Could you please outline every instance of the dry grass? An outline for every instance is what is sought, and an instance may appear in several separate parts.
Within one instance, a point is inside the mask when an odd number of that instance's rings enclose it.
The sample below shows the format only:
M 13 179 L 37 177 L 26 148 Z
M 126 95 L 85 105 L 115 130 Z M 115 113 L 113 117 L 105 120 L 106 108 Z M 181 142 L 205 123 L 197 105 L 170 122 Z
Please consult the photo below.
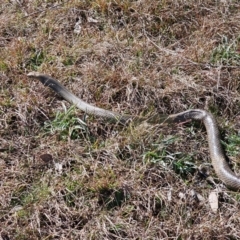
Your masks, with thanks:
M 225 148 L 235 171 L 239 171 L 240 92 L 240 5 L 239 1 L 175 1 L 171 0 L 161 1 L 100 0 L 92 1 L 40 1 L 32 0 L 5 1 L 1 4 L 0 51 L 0 177 L 0 230 L 2 239 L 193 239 L 240 239 L 239 193 L 229 191 L 219 181 L 211 168 L 205 130 L 201 124 L 192 124 L 163 128 L 157 124 L 118 126 L 107 123 L 102 119 L 86 118 L 83 113 L 73 108 L 66 113 L 64 105 L 70 108 L 68 104 L 38 82 L 27 79 L 26 73 L 35 70 L 51 75 L 59 80 L 79 97 L 92 104 L 112 110 L 136 115 L 169 114 L 192 108 L 202 108 L 213 112 L 219 123 Z M 211 210 L 208 200 L 209 193 L 217 187 L 219 191 L 219 210 L 215 213 Z M 207 179 L 208 175 L 213 177 L 214 182 Z M 82 124 L 78 119 L 86 121 L 87 125 Z

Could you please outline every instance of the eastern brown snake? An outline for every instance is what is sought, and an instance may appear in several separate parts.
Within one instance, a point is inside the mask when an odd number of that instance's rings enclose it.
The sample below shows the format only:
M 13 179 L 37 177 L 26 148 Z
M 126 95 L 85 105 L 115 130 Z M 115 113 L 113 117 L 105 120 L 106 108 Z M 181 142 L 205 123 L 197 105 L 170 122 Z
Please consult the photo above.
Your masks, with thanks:
M 190 119 L 195 120 L 201 121 L 204 123 L 207 133 L 208 142 L 211 160 L 215 171 L 220 180 L 226 184 L 226 186 L 234 190 L 240 190 L 240 179 L 236 175 L 230 168 L 228 164 L 222 147 L 220 141 L 220 136 L 217 124 L 215 119 L 212 114 L 204 110 L 198 109 L 193 109 L 175 114 L 169 115 L 167 118 L 168 121 L 177 122 L 183 122 Z M 113 119 L 121 122 L 125 122 L 133 116 L 128 115 L 124 115 L 93 106 L 83 101 L 76 96 L 70 92 L 61 84 L 56 80 L 46 75 L 36 72 L 32 72 L 28 74 L 28 78 L 29 77 L 37 79 L 42 82 L 43 85 L 49 87 L 69 102 L 75 105 L 80 109 L 89 114 L 90 114 L 110 119 Z

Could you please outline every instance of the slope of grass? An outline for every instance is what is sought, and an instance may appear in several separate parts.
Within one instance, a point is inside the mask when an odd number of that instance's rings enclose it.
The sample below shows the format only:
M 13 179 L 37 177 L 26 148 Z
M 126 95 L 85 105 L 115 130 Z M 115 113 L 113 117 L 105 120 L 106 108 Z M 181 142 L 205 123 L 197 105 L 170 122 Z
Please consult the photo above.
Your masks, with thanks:
M 100 107 L 127 114 L 150 116 L 157 114 L 170 114 L 193 108 L 207 109 L 215 115 L 219 123 L 223 145 L 230 158 L 231 166 L 235 172 L 239 172 L 240 88 L 240 28 L 239 19 L 240 1 L 154 1 L 106 0 L 84 1 L 7 1 L 3 0 L 0 7 L 0 84 L 0 232 L 2 239 L 188 239 L 239 239 L 239 193 L 231 191 L 221 184 L 211 166 L 205 130 L 201 123 L 190 123 L 168 127 L 153 123 L 130 124 L 121 126 L 82 113 L 36 81 L 27 78 L 25 74 L 34 70 L 53 76 L 83 100 Z M 219 209 L 214 213 L 208 201 L 209 194 L 214 188 L 218 190 Z

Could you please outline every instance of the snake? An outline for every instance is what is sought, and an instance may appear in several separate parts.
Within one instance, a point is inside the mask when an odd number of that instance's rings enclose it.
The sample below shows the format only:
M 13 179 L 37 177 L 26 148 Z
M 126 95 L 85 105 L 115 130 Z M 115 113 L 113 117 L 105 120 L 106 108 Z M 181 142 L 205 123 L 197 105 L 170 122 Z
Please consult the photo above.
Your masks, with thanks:
M 167 115 L 166 122 L 181 123 L 190 120 L 202 121 L 206 129 L 211 162 L 217 176 L 228 188 L 233 190 L 240 191 L 240 179 L 231 169 L 228 164 L 227 158 L 222 147 L 219 129 L 216 120 L 213 115 L 209 112 L 205 110 L 201 109 L 191 109 L 175 114 Z M 125 123 L 134 116 L 128 115 L 118 113 L 94 106 L 82 100 L 72 93 L 66 88 L 57 80 L 47 75 L 36 72 L 31 72 L 26 75 L 30 78 L 39 80 L 43 85 L 51 88 L 55 92 L 60 95 L 64 99 L 74 105 L 78 108 L 86 113 L 116 121 L 123 123 Z

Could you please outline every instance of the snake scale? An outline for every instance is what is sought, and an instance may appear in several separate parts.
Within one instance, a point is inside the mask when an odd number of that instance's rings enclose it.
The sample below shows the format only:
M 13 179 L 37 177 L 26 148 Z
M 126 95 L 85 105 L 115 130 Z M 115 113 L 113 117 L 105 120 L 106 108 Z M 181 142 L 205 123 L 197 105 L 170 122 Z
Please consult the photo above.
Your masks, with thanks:
M 212 114 L 204 110 L 198 109 L 193 109 L 175 114 L 170 115 L 166 118 L 173 122 L 183 122 L 187 120 L 194 120 L 203 121 L 206 129 L 211 160 L 215 171 L 220 180 L 229 188 L 235 190 L 240 190 L 240 179 L 230 168 L 228 164 L 222 147 L 220 141 L 220 135 L 216 121 Z M 49 76 L 36 72 L 29 72 L 28 77 L 32 78 L 37 79 L 42 82 L 43 85 L 49 87 L 66 100 L 71 103 L 75 105 L 80 109 L 85 112 L 89 114 L 119 121 L 120 122 L 125 122 L 133 117 L 129 115 L 124 115 L 117 113 L 93 106 L 83 101 L 76 96 L 70 92 L 61 84 L 57 80 L 52 78 Z

